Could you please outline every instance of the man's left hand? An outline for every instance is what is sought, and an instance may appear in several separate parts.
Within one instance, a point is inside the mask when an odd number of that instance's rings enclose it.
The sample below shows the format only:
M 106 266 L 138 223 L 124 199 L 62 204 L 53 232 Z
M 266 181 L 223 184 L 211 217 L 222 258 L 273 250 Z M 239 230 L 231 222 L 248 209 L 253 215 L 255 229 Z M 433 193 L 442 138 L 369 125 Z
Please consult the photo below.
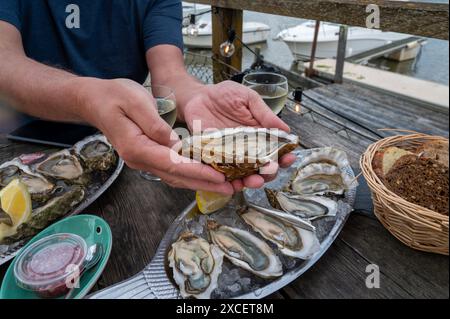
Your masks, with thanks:
M 209 85 L 202 87 L 186 105 L 184 109 L 185 120 L 192 132 L 194 120 L 201 120 L 201 129 L 202 131 L 208 128 L 215 128 L 219 129 L 243 126 L 274 128 L 289 132 L 289 127 L 279 118 L 275 115 L 256 92 L 240 84 L 230 81 L 226 81 L 215 85 Z M 242 180 L 237 180 L 232 183 L 236 191 L 240 191 L 245 187 L 254 188 L 258 188 L 262 187 L 264 183 L 273 180 L 277 174 L 271 174 L 269 175 L 255 175 L 247 177 Z M 267 171 L 274 172 L 278 171 L 278 165 L 282 167 L 289 167 L 295 160 L 294 154 L 288 154 L 281 158 L 278 163 L 271 163 L 268 165 L 274 165 Z

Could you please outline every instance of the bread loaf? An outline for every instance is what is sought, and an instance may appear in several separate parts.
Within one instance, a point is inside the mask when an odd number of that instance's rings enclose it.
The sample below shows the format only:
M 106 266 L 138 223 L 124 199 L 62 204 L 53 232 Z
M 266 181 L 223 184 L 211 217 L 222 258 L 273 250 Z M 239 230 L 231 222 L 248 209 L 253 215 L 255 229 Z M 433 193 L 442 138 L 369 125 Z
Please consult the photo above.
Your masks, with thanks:
M 449 176 L 448 167 L 441 162 L 434 159 L 422 157 L 415 155 L 406 155 L 397 160 L 384 178 L 387 188 L 408 201 L 442 214 L 448 215 L 449 205 Z

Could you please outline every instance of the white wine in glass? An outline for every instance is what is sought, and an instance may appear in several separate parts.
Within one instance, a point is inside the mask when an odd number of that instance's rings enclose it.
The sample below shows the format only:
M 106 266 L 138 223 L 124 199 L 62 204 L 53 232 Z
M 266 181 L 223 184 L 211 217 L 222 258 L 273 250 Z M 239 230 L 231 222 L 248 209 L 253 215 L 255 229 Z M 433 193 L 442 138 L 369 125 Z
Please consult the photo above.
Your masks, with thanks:
M 282 75 L 274 73 L 260 72 L 254 72 L 246 75 L 243 80 L 243 85 L 247 86 L 257 92 L 274 113 L 277 115 L 281 112 L 284 107 L 289 93 L 288 88 L 288 83 L 287 78 Z
M 177 117 L 177 111 L 176 104 L 174 100 L 170 100 L 158 98 L 156 98 L 158 110 L 158 112 L 161 118 L 172 127 L 173 127 L 176 121 Z
M 171 88 L 163 86 L 154 85 L 144 86 L 153 96 L 157 103 L 158 112 L 160 116 L 168 125 L 172 127 L 175 125 L 177 117 L 177 112 L 176 101 L 174 92 Z M 162 181 L 159 177 L 147 172 L 141 171 L 140 174 L 144 179 L 151 181 Z

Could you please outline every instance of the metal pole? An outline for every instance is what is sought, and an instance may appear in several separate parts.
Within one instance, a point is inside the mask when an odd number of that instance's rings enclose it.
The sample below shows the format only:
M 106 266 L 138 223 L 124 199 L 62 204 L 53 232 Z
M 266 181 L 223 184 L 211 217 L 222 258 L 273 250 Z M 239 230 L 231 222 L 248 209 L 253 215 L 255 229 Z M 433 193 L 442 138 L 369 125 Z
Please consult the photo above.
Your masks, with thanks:
M 310 62 L 309 69 L 308 67 L 305 71 L 306 76 L 311 77 L 314 75 L 315 75 L 314 64 L 316 56 L 316 53 L 318 38 L 320 27 L 320 21 L 318 20 L 316 21 L 314 37 L 312 46 Z
M 343 82 L 344 67 L 345 63 L 347 44 L 348 31 L 348 27 L 343 25 L 340 28 L 339 36 L 339 40 L 337 52 L 336 66 L 335 75 L 335 83 L 342 84 Z

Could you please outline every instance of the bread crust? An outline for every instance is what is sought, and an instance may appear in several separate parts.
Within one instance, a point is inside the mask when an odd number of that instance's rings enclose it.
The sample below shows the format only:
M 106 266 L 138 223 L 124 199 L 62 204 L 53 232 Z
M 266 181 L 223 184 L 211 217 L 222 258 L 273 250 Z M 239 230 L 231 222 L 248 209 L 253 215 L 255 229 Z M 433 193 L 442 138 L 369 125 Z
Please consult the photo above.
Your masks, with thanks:
M 449 166 L 449 142 L 437 141 L 432 141 L 423 144 L 422 146 L 417 149 L 417 154 L 421 157 L 432 159 L 440 163 L 448 168 Z

